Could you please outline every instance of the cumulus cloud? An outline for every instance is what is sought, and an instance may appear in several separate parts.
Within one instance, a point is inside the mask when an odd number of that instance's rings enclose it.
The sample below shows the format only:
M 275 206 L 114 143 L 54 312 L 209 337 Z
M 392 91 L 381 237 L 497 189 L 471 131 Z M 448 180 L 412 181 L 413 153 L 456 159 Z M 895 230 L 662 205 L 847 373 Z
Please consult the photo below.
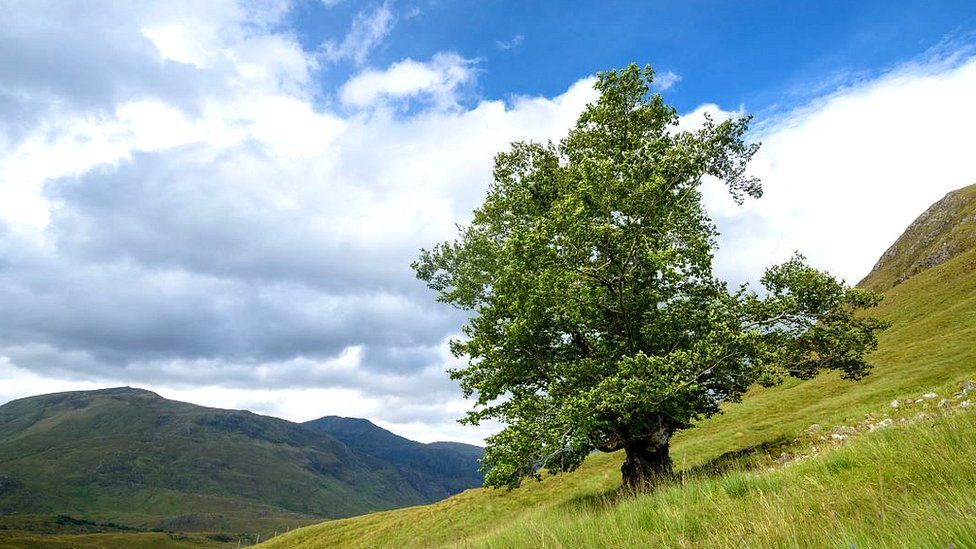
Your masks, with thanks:
M 976 85 L 976 56 L 940 53 L 903 65 L 873 79 L 863 80 L 816 99 L 806 105 L 760 124 L 754 138 L 763 143 L 751 170 L 764 181 L 764 197 L 737 207 L 720 188 L 709 189 L 709 204 L 723 233 L 718 265 L 735 281 L 757 280 L 762 266 L 787 259 L 795 249 L 805 254 L 812 263 L 835 272 L 855 284 L 868 273 L 880 255 L 923 210 L 951 190 L 976 182 L 976 163 L 971 152 L 969 132 L 976 123 L 976 104 L 970 96 Z
M 420 62 L 408 59 L 393 64 L 385 70 L 368 69 L 354 76 L 342 86 L 340 94 L 341 101 L 346 105 L 362 108 L 374 105 L 383 100 L 397 100 L 422 98 L 442 108 L 455 105 L 456 91 L 460 86 L 471 81 L 475 73 L 472 60 L 465 59 L 455 53 L 438 53 L 429 62 Z

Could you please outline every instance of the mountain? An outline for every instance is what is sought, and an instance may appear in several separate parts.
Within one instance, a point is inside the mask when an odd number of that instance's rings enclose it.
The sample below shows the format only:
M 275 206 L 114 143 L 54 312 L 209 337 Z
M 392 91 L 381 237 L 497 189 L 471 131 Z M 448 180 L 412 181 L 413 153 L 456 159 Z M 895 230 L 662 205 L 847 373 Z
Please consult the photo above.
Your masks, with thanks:
M 476 460 L 480 460 L 484 453 L 484 448 L 479 446 L 469 444 L 447 441 L 438 441 L 426 444 L 429 448 L 448 449 L 470 459 Z
M 854 383 L 830 374 L 767 389 L 755 388 L 739 403 L 725 404 L 722 412 L 675 436 L 671 451 L 681 479 L 651 494 L 633 498 L 619 496 L 621 454 L 593 453 L 578 471 L 527 483 L 515 490 L 471 490 L 430 505 L 327 522 L 295 530 L 268 543 L 268 548 L 323 547 L 612 547 L 633 546 L 768 547 L 884 546 L 899 547 L 976 547 L 976 468 L 972 467 L 976 451 L 976 343 L 976 239 L 972 239 L 976 199 L 976 186 L 953 192 L 925 212 L 883 256 L 861 286 L 884 290 L 885 298 L 874 314 L 893 323 L 879 338 L 879 348 L 870 358 L 875 368 L 865 379 Z
M 886 291 L 925 270 L 943 263 L 976 246 L 976 183 L 949 193 L 922 213 L 881 257 L 871 272 L 859 285 L 875 291 Z
M 310 522 L 314 518 L 344 517 L 371 511 L 431 502 L 445 495 L 449 472 L 457 469 L 458 457 L 446 456 L 445 474 L 433 489 L 418 481 L 419 473 L 356 450 L 327 433 L 284 420 L 243 411 L 215 409 L 165 399 L 152 392 L 125 387 L 93 391 L 59 393 L 20 399 L 0 406 L 0 515 L 21 514 L 51 515 L 58 514 L 138 528 L 157 528 L 173 531 L 213 531 L 248 532 L 281 530 Z M 436 469 L 436 456 L 431 456 L 430 469 Z
M 308 427 L 332 436 L 353 449 L 397 466 L 405 476 L 416 479 L 418 489 L 426 492 L 434 499 L 441 499 L 469 488 L 481 486 L 484 477 L 478 472 L 483 449 L 477 446 L 451 442 L 419 443 L 394 434 L 364 419 L 328 416 L 304 423 Z

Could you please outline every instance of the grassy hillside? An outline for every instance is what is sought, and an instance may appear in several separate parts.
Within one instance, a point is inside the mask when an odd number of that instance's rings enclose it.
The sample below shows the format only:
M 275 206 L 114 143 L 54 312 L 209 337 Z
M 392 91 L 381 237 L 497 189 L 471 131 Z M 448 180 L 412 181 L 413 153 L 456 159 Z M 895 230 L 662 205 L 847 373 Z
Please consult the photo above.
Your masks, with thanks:
M 397 466 L 402 474 L 420 491 L 434 501 L 481 485 L 483 477 L 479 472 L 480 464 L 478 460 L 484 451 L 480 447 L 458 443 L 437 443 L 425 444 L 410 440 L 383 429 L 365 419 L 328 416 L 302 424 L 308 427 L 330 435 L 353 449 Z
M 882 292 L 933 266 L 940 264 L 976 246 L 976 184 L 950 192 L 918 217 L 892 246 L 883 254 L 870 274 L 861 282 L 859 286 Z
M 751 470 L 741 464 L 727 471 L 690 472 L 684 480 L 656 493 L 620 502 L 598 500 L 538 513 L 475 540 L 475 546 L 516 548 L 553 546 L 596 547 L 671 546 L 730 547 L 911 547 L 976 547 L 976 470 L 972 463 L 976 456 L 976 440 L 970 435 L 976 427 L 976 413 L 969 412 L 893 427 L 857 437 L 849 444 L 825 450 L 818 456 L 775 469 Z
M 976 493 L 973 463 L 976 458 L 975 419 L 969 412 L 948 418 L 907 423 L 844 440 L 847 446 L 832 449 L 829 434 L 847 435 L 848 428 L 884 418 L 909 419 L 939 411 L 938 400 L 957 393 L 961 380 L 976 378 L 976 253 L 971 247 L 932 267 L 912 274 L 887 292 L 877 314 L 893 322 L 872 358 L 876 370 L 865 380 L 853 383 L 829 376 L 753 392 L 740 404 L 728 405 L 723 413 L 676 437 L 671 452 L 686 482 L 641 498 L 613 502 L 622 455 L 594 454 L 577 473 L 558 476 L 511 491 L 474 489 L 436 504 L 323 523 L 294 531 L 269 543 L 268 547 L 384 547 L 462 545 L 498 547 L 626 546 L 634 543 L 713 546 L 843 546 L 946 547 L 949 539 L 959 547 L 976 545 Z M 821 454 L 783 468 L 770 468 L 796 454 Z M 924 256 L 929 248 L 909 236 L 901 243 Z M 932 390 L 941 396 L 918 403 L 904 403 Z M 956 206 L 965 209 L 976 202 L 974 196 Z M 888 406 L 895 399 L 902 401 L 897 409 Z
M 22 399 L 0 406 L 0 516 L 15 513 L 60 514 L 140 528 L 158 528 L 171 531 L 271 532 L 310 523 L 314 518 L 349 516 L 375 510 L 433 501 L 435 497 L 422 490 L 393 465 L 355 451 L 330 436 L 287 421 L 240 411 L 212 409 L 164 399 L 153 393 L 137 389 L 121 388 L 97 391 L 64 393 Z

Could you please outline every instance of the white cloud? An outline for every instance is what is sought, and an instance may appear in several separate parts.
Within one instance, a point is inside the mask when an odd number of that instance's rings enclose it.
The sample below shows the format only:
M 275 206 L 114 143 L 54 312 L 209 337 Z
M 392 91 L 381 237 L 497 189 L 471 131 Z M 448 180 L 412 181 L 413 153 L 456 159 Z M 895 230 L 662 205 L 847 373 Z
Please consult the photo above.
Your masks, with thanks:
M 341 101 L 347 105 L 362 108 L 373 105 L 384 100 L 422 97 L 441 107 L 452 106 L 456 103 L 455 93 L 459 86 L 471 81 L 475 73 L 471 60 L 465 59 L 454 53 L 438 53 L 428 62 L 420 62 L 408 59 L 393 64 L 385 70 L 368 69 L 356 75 L 343 85 L 340 94 Z
M 678 132 L 683 131 L 692 131 L 701 127 L 705 122 L 707 117 L 718 123 L 729 119 L 733 117 L 742 115 L 742 111 L 730 111 L 723 109 L 718 105 L 713 103 L 707 103 L 699 106 L 687 113 L 680 115 L 679 124 L 673 129 Z
M 835 272 L 854 284 L 867 274 L 880 255 L 923 210 L 951 190 L 976 182 L 976 158 L 973 154 L 971 132 L 976 125 L 976 57 L 962 58 L 952 56 L 907 64 L 872 80 L 864 81 L 816 99 L 809 104 L 762 126 L 754 137 L 764 143 L 752 166 L 752 172 L 763 179 L 765 196 L 738 208 L 718 189 L 709 189 L 710 204 L 723 233 L 718 265 L 735 280 L 756 280 L 763 266 L 786 259 L 795 250 L 801 251 L 815 264 Z
M 682 77 L 672 71 L 669 70 L 662 73 L 656 73 L 654 77 L 653 87 L 658 90 L 665 91 L 671 89 L 676 84 L 681 81 Z
M 372 11 L 361 11 L 355 16 L 350 29 L 341 42 L 329 41 L 322 44 L 321 55 L 326 61 L 333 62 L 348 59 L 358 64 L 364 63 L 370 52 L 382 42 L 392 29 L 395 23 L 395 19 L 388 2 L 385 2 Z
M 524 39 L 524 35 L 520 34 L 516 34 L 516 35 L 507 40 L 496 40 L 495 43 L 496 47 L 500 50 L 509 50 L 514 49 L 518 47 L 523 43 Z

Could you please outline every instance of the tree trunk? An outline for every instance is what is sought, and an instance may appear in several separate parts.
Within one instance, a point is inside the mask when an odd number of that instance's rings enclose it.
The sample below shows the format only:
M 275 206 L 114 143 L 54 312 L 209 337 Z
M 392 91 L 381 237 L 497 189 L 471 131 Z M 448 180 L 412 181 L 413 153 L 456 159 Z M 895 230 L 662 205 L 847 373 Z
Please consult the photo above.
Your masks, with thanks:
M 672 473 L 672 464 L 669 452 L 669 437 L 662 442 L 658 440 L 641 440 L 625 446 L 626 458 L 621 468 L 624 489 L 633 492 L 647 492 Z

